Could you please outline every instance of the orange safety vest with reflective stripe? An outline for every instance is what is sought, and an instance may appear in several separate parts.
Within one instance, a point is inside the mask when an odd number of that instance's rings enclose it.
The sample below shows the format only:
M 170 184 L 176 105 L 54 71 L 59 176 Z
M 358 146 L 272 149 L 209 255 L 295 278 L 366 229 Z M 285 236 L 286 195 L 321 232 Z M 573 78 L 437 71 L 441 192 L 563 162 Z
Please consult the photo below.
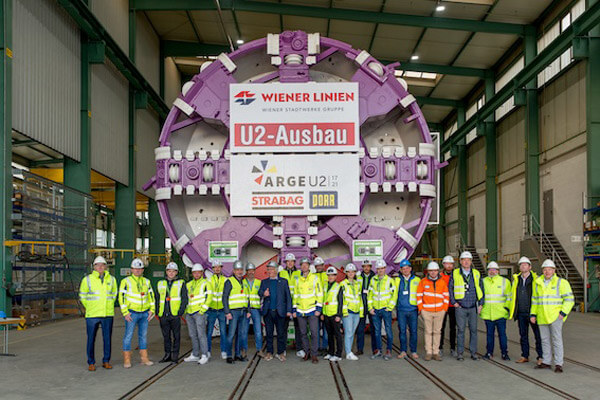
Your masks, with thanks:
M 439 278 L 436 280 L 431 280 L 428 276 L 420 281 L 417 290 L 417 305 L 419 312 L 422 311 L 436 312 L 441 311 L 447 311 L 449 304 L 449 291 L 445 280 Z

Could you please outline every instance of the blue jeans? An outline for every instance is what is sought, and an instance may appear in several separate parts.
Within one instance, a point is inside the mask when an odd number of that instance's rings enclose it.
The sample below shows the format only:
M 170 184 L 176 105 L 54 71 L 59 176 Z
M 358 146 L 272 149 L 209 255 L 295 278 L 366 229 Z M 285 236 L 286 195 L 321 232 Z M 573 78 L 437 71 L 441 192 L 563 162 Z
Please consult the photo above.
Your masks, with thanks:
M 255 339 L 256 347 L 257 351 L 262 350 L 263 338 L 262 333 L 261 316 L 260 309 L 251 308 L 249 311 L 251 315 L 251 318 L 244 317 L 242 331 L 239 333 L 238 338 L 239 339 L 236 343 L 236 353 L 240 355 L 240 350 L 248 350 L 248 339 L 250 320 L 252 320 Z
M 147 341 L 148 319 L 149 311 L 137 312 L 129 310 L 132 322 L 125 320 L 125 332 L 123 340 L 123 351 L 131 351 L 131 344 L 134 332 L 136 325 L 138 326 L 138 345 L 140 350 L 144 350 L 147 349 Z
M 352 353 L 352 346 L 354 339 L 355 333 L 359 323 L 360 319 L 360 315 L 358 314 L 349 312 L 349 314 L 343 317 L 344 339 L 344 349 L 347 355 Z
M 503 355 L 508 353 L 507 345 L 506 324 L 506 319 L 499 319 L 494 321 L 489 320 L 485 320 L 487 333 L 487 353 L 493 355 L 495 338 L 495 331 L 497 328 L 501 351 L 502 356 Z
M 537 354 L 537 359 L 542 359 L 543 354 L 539 326 L 530 322 L 530 317 L 529 313 L 518 313 L 517 318 L 520 335 L 520 339 L 522 354 L 521 352 L 522 357 L 529 358 L 530 351 L 529 338 L 529 327 L 530 325 L 534 333 L 535 341 L 535 346 Z
M 415 353 L 417 350 L 417 343 L 418 335 L 417 331 L 418 325 L 418 310 L 417 309 L 410 311 L 403 311 L 397 310 L 398 326 L 399 330 L 400 344 L 400 350 L 406 352 L 407 350 L 407 327 L 410 332 L 410 349 L 411 353 Z
M 243 330 L 244 321 L 246 318 L 246 312 L 242 309 L 233 309 L 229 311 L 231 312 L 232 318 L 229 322 L 229 327 L 227 333 L 227 342 L 228 346 L 226 351 L 228 357 L 232 357 L 233 347 L 236 347 L 235 352 L 235 356 L 239 356 L 238 350 L 238 346 L 234 346 L 234 340 L 236 333 L 242 334 Z M 238 344 L 239 342 L 242 340 L 238 340 Z
M 206 312 L 207 316 L 207 333 L 208 349 L 208 353 L 211 353 L 212 343 L 212 336 L 216 320 L 220 321 L 219 322 L 220 334 L 220 346 L 221 352 L 227 352 L 228 345 L 227 344 L 227 325 L 225 315 L 223 310 L 218 310 L 210 309 Z
M 381 351 L 382 347 L 382 333 L 381 335 L 382 321 L 384 323 L 387 339 L 387 350 L 391 352 L 393 348 L 393 346 L 392 312 L 385 309 L 376 309 L 374 315 L 371 315 L 373 324 L 375 343 L 376 341 L 376 349 Z
M 366 316 L 360 319 L 357 330 L 356 334 L 357 338 L 357 351 L 363 351 L 364 347 L 364 342 L 366 326 L 366 321 L 368 317 L 371 326 L 370 333 L 372 338 L 371 343 L 372 352 L 376 351 L 375 350 L 375 341 L 373 338 L 373 334 L 372 319 L 370 315 L 366 315 Z
M 102 330 L 103 343 L 104 347 L 103 358 L 102 362 L 105 363 L 109 362 L 111 357 L 111 342 L 113 323 L 113 317 L 100 317 L 98 318 L 86 318 L 87 340 L 87 350 L 88 364 L 91 365 L 95 364 L 95 340 L 98 328 L 101 326 Z
M 322 334 L 319 345 L 319 349 L 327 349 L 328 347 L 328 334 L 326 329 L 325 328 L 324 322 L 319 319 L 319 331 L 323 330 L 322 331 Z

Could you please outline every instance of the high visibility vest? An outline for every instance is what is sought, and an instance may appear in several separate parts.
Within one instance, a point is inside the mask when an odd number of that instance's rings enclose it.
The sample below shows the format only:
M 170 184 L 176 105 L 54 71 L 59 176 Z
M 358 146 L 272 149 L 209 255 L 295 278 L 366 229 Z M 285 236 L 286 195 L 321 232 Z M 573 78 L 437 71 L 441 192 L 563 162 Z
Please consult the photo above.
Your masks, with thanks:
M 256 309 L 260 309 L 261 305 L 260 302 L 260 298 L 258 294 L 259 288 L 260 288 L 261 280 L 255 278 L 251 286 L 248 279 L 244 279 L 244 290 L 248 295 L 250 308 Z
M 300 276 L 301 275 L 301 271 L 295 269 L 291 272 L 286 269 L 283 270 L 279 272 L 279 277 L 280 277 L 288 281 L 289 290 L 292 297 L 293 299 L 295 283 L 295 278 Z
M 428 277 L 426 277 L 419 282 L 417 289 L 417 306 L 419 311 L 438 312 L 443 311 L 447 311 L 449 303 L 449 294 L 448 287 L 444 279 L 440 278 L 434 281 Z
M 244 290 L 244 286 L 233 276 L 228 279 L 231 284 L 232 288 L 229 294 L 228 303 L 229 309 L 239 309 L 248 307 L 248 292 Z
M 544 276 L 540 275 L 533 283 L 531 315 L 536 316 L 538 324 L 552 324 L 558 317 L 561 311 L 565 314 L 563 321 L 566 321 L 567 317 L 574 305 L 575 301 L 571 286 L 567 280 L 554 275 L 547 286 L 544 284 Z
M 509 309 L 511 301 L 511 283 L 505 278 L 499 275 L 492 277 L 488 276 L 483 279 L 484 291 L 485 295 L 484 296 L 485 301 L 481 311 L 480 315 L 483 320 L 489 320 L 494 321 L 500 319 L 506 319 L 509 315 Z
M 328 283 L 328 279 L 326 273 L 327 272 L 318 272 L 316 273 L 319 278 L 319 282 L 320 282 L 322 288 L 325 288 L 327 283 Z
M 512 288 L 509 309 L 509 319 L 512 319 L 516 308 L 517 292 L 518 285 L 520 284 L 520 279 L 521 273 L 513 274 L 513 281 L 511 287 Z M 533 289 L 533 284 L 537 278 L 537 274 L 532 271 L 530 271 L 532 278 L 532 287 Z
M 188 296 L 188 304 L 186 309 L 186 313 L 191 314 L 198 312 L 202 315 L 208 310 L 213 296 L 212 293 L 212 289 L 209 281 L 205 277 L 198 279 L 193 279 L 186 284 Z
M 409 296 L 409 304 L 417 307 L 417 288 L 421 279 L 413 274 L 409 278 L 409 287 L 404 286 L 404 289 L 401 293 L 400 288 L 402 281 L 406 279 L 401 275 L 395 279 L 395 290 L 397 294 L 397 298 L 407 295 Z M 406 291 L 408 291 L 408 294 L 405 294 Z M 396 303 L 399 304 L 399 302 Z
M 167 295 L 168 285 L 167 280 L 162 280 L 158 282 L 157 287 L 158 292 L 159 296 L 159 305 L 158 316 L 162 317 L 164 313 L 164 310 L 167 298 L 169 298 L 170 308 L 171 315 L 177 316 L 179 312 L 181 304 L 181 289 L 185 283 L 183 279 L 178 279 L 172 283 L 169 293 Z
M 149 311 L 153 313 L 155 312 L 155 302 L 154 293 L 152 289 L 150 280 L 142 276 L 140 277 L 135 277 L 134 275 L 130 275 L 121 281 L 119 293 L 119 300 L 122 313 L 124 317 L 129 314 L 129 310 L 139 312 Z
M 212 293 L 212 297 L 211 301 L 209 305 L 210 308 L 216 310 L 223 310 L 223 304 L 222 299 L 225 282 L 227 278 L 221 274 L 219 275 L 214 274 L 211 277 L 209 282 L 211 287 L 210 288 Z
M 465 283 L 461 272 L 462 270 L 461 268 L 457 268 L 453 270 L 454 292 L 454 296 L 455 300 L 460 300 L 464 299 L 466 291 L 465 288 Z M 476 291 L 477 299 L 480 300 L 483 296 L 480 285 L 480 272 L 472 268 L 471 269 L 471 273 L 473 274 Z
M 295 288 L 293 296 L 293 306 L 297 313 L 306 314 L 317 311 L 317 307 L 322 307 L 323 291 L 318 276 L 312 273 L 310 273 L 305 277 L 300 274 L 294 277 L 294 284 Z
M 114 304 L 117 297 L 117 284 L 115 278 L 105 271 L 103 280 L 101 280 L 98 271 L 93 271 L 92 273 L 85 276 L 82 280 L 79 291 L 79 297 L 81 302 L 85 308 L 85 318 L 91 318 L 110 317 L 114 316 Z
M 337 314 L 339 304 L 338 300 L 338 296 L 339 292 L 342 287 L 338 282 L 334 282 L 329 289 L 329 283 L 327 282 L 323 289 L 324 294 L 323 297 L 323 315 L 328 316 L 333 316 Z
M 345 316 L 349 315 L 350 310 L 351 311 L 357 314 L 362 318 L 364 315 L 364 309 L 362 297 L 362 286 L 363 284 L 362 277 L 357 277 L 351 282 L 347 279 L 341 282 L 344 288 L 343 294 L 344 296 L 343 313 L 344 317 Z
M 379 275 L 375 275 L 371 280 L 368 291 L 367 301 L 369 310 L 373 309 L 378 310 L 386 308 L 389 312 L 393 310 L 396 304 L 395 288 L 395 284 L 393 279 L 386 275 L 380 279 Z

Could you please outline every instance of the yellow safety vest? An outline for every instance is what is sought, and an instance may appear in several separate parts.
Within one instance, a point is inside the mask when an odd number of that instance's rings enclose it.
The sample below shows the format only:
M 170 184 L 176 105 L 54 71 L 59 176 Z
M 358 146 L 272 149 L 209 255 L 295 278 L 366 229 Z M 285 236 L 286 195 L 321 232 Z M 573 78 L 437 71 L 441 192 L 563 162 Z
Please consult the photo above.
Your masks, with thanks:
M 212 293 L 212 298 L 209 305 L 210 308 L 216 310 L 223 310 L 223 304 L 222 299 L 225 282 L 227 278 L 221 274 L 219 275 L 213 274 L 210 279 L 210 289 Z
M 409 303 L 410 305 L 417 306 L 417 290 L 419 283 L 421 279 L 413 274 L 409 279 L 409 289 L 408 287 Z M 397 278 L 396 278 L 394 283 L 395 285 L 396 299 L 399 296 L 404 294 L 399 292 L 401 283 L 405 278 L 401 275 Z M 405 292 L 407 287 L 404 287 Z
M 364 309 L 362 297 L 362 289 L 363 281 L 361 276 L 357 276 L 351 283 L 347 278 L 342 283 L 344 290 L 344 296 L 343 315 L 348 316 L 350 311 L 351 311 L 359 315 L 361 319 L 364 315 Z
M 251 287 L 248 279 L 244 279 L 244 290 L 248 295 L 250 308 L 256 309 L 260 309 L 261 305 L 260 302 L 260 298 L 258 294 L 259 288 L 260 288 L 261 280 L 254 278 L 253 282 Z
M 291 296 L 293 297 L 294 291 L 295 282 L 295 278 L 301 275 L 301 271 L 299 270 L 294 269 L 291 273 L 286 269 L 283 270 L 279 272 L 279 277 L 280 277 L 288 281 L 288 284 Z
M 392 311 L 396 305 L 395 286 L 394 280 L 386 275 L 380 279 L 379 275 L 375 275 L 371 280 L 368 291 L 367 301 L 369 310 L 374 309 L 376 310 L 385 309 Z
M 454 292 L 454 296 L 455 300 L 462 300 L 465 296 L 465 283 L 461 272 L 462 270 L 461 268 L 457 268 L 453 270 Z M 476 291 L 477 299 L 480 300 L 483 296 L 480 285 L 480 272 L 471 267 L 471 273 L 473 274 Z
M 558 317 L 561 311 L 565 314 L 563 321 L 566 321 L 567 317 L 574 305 L 575 301 L 573 293 L 569 282 L 565 279 L 560 278 L 554 275 L 547 286 L 544 284 L 544 276 L 540 275 L 533 283 L 531 315 L 536 316 L 538 325 L 552 324 Z
M 331 288 L 329 288 L 329 283 L 327 282 L 323 289 L 324 290 L 323 303 L 323 314 L 326 316 L 333 316 L 337 314 L 339 304 L 338 301 L 338 296 L 339 292 L 342 287 L 339 283 L 335 282 L 331 285 Z
M 509 312 L 509 319 L 512 319 L 516 308 L 517 292 L 518 285 L 520 284 L 520 279 L 521 273 L 513 274 L 513 281 L 511 287 L 512 288 L 510 301 Z M 532 290 L 533 288 L 533 284 L 537 278 L 537 274 L 532 271 L 530 271 L 532 278 Z
M 186 284 L 188 295 L 188 304 L 186 309 L 186 313 L 191 314 L 198 312 L 202 315 L 208 310 L 213 296 L 210 283 L 205 277 L 198 279 L 193 279 Z
M 293 296 L 293 306 L 296 312 L 302 314 L 306 314 L 317 311 L 317 307 L 322 307 L 323 291 L 318 276 L 312 273 L 310 273 L 305 277 L 300 274 L 294 277 L 294 284 L 295 288 Z
M 228 305 L 229 309 L 239 309 L 248 307 L 248 292 L 244 291 L 244 287 L 240 283 L 234 276 L 228 278 L 228 279 L 232 286 L 229 296 L 228 300 L 229 304 Z
M 506 319 L 509 315 L 509 309 L 511 301 L 511 284 L 509 280 L 499 275 L 492 277 L 488 276 L 483 279 L 484 291 L 484 298 L 485 300 L 480 315 L 483 320 L 487 320 L 494 321 L 500 319 Z
M 172 282 L 170 290 L 167 295 L 168 282 L 166 279 L 158 282 L 157 287 L 158 292 L 159 296 L 159 307 L 158 316 L 163 317 L 167 296 L 169 299 L 171 315 L 173 316 L 177 316 L 179 312 L 181 304 L 181 289 L 185 283 L 183 279 L 179 279 Z
M 110 317 L 114 316 L 114 305 L 117 295 L 117 284 L 115 278 L 105 271 L 103 280 L 101 280 L 98 271 L 93 271 L 82 279 L 80 286 L 79 298 L 82 304 L 85 308 L 85 318 L 91 318 Z
M 149 311 L 153 313 L 155 312 L 155 302 L 154 293 L 151 286 L 150 280 L 142 276 L 138 277 L 131 275 L 121 281 L 119 293 L 119 300 L 122 314 L 125 316 L 129 314 L 129 310 L 139 312 Z

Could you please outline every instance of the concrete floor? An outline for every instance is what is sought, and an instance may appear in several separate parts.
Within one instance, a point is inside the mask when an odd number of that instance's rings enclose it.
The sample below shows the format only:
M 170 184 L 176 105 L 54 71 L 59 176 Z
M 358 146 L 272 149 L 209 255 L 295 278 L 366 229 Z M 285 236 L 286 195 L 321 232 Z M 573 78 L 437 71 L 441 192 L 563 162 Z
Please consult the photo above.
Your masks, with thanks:
M 94 373 L 87 372 L 85 352 L 85 323 L 83 319 L 73 319 L 44 325 L 22 331 L 10 331 L 10 349 L 17 357 L 0 357 L 0 399 L 113 399 L 118 398 L 162 368 L 164 363 L 149 367 L 141 366 L 136 353 L 134 367 L 127 371 L 122 368 L 121 342 L 124 326 L 122 317 L 116 317 L 113 337 L 113 370 L 109 371 L 100 368 Z M 354 362 L 343 360 L 340 364 L 354 399 L 395 399 L 400 398 L 423 399 L 444 399 L 448 396 L 405 361 L 396 359 L 386 362 L 362 356 L 360 361 Z M 243 398 L 250 399 L 335 399 L 339 398 L 328 362 L 321 361 L 317 366 L 301 362 L 289 351 L 290 356 L 286 364 L 276 360 L 260 362 Z M 558 396 L 486 361 L 475 362 L 468 359 L 461 363 L 447 356 L 443 362 L 420 362 L 468 399 L 523 398 L 551 400 Z M 210 400 L 228 398 L 245 369 L 246 363 L 226 364 L 220 360 L 216 343 L 213 361 L 204 366 L 182 363 L 143 392 L 138 398 L 154 399 L 177 398 Z M 564 364 L 565 374 L 533 370 L 533 364 L 519 365 L 513 362 L 520 354 L 520 345 L 510 342 L 509 351 L 513 361 L 503 363 L 582 399 L 599 399 L 596 387 L 600 373 L 568 362 Z M 600 350 L 597 345 L 600 315 L 571 313 L 564 330 L 566 357 L 595 366 L 600 368 Z M 162 355 L 162 339 L 157 321 L 153 321 L 149 330 L 149 347 L 151 358 L 157 361 Z M 509 339 L 518 340 L 517 323 L 509 322 Z M 191 348 L 185 328 L 182 335 L 182 353 Z M 479 334 L 479 350 L 483 353 L 485 345 L 484 333 Z M 101 340 L 97 340 L 97 355 L 102 355 Z M 419 352 L 423 354 L 421 342 Z

